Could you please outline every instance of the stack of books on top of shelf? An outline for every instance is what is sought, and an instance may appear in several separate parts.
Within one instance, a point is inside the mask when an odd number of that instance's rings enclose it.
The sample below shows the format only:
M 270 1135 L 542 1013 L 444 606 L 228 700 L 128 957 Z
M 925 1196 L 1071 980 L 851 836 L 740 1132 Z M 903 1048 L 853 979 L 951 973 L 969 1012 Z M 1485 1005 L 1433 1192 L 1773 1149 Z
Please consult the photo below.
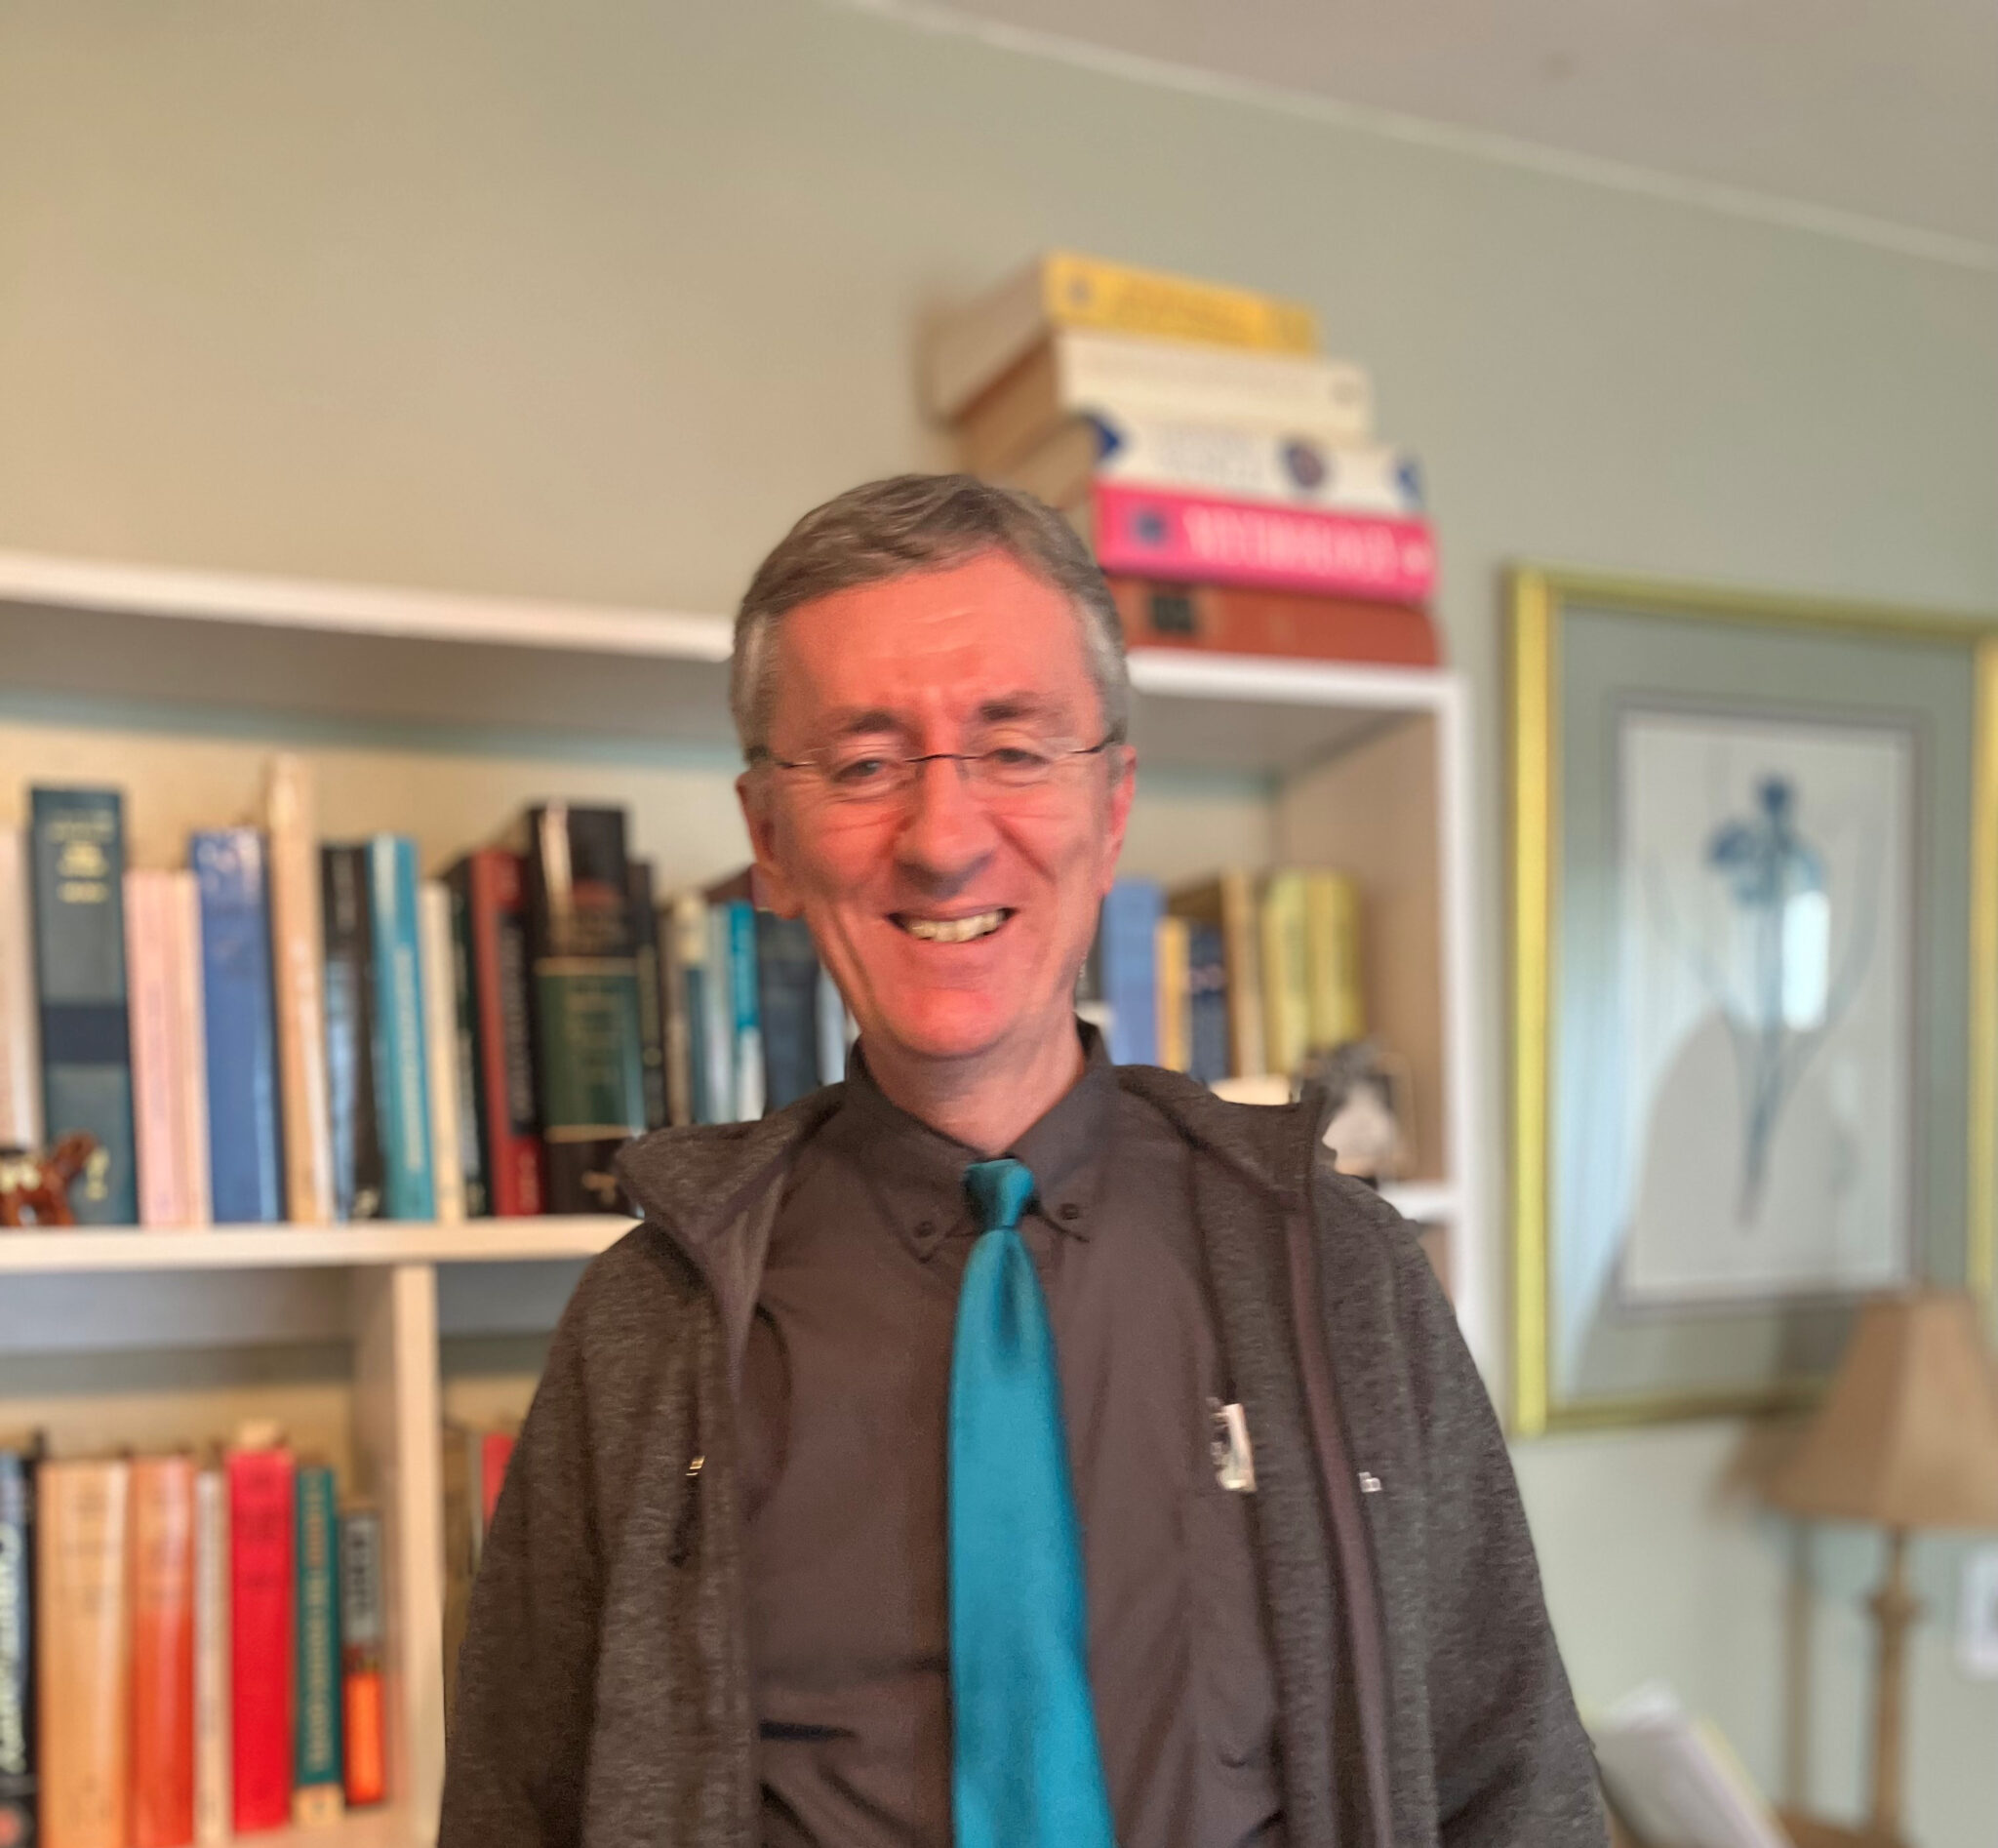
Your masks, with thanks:
M 38 1445 L 0 1453 L 0 1839 L 64 1848 L 172 1848 L 292 1826 L 320 1826 L 384 1798 L 384 1553 L 380 1515 L 369 1505 L 340 1506 L 333 1470 L 295 1456 L 272 1429 L 249 1428 L 208 1465 L 188 1454 L 53 1460 Z
M 932 413 L 955 425 L 967 469 L 1064 509 L 1090 540 L 1110 582 L 1131 644 L 1430 667 L 1441 656 L 1429 611 L 1436 558 L 1416 459 L 1376 437 L 1372 382 L 1360 365 L 1320 355 L 1316 318 L 1306 306 L 1261 295 L 1057 251 L 939 326 L 927 349 L 926 385 Z

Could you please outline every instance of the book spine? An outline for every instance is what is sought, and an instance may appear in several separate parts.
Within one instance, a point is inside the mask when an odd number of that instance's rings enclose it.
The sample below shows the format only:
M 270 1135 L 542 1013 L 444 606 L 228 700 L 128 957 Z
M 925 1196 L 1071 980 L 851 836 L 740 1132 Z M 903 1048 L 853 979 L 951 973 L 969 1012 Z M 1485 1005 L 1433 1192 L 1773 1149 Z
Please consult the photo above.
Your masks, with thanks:
M 819 965 L 811 934 L 802 919 L 754 914 L 758 1021 L 764 1058 L 766 1099 L 769 1109 L 779 1109 L 818 1089 L 820 1081 Z
M 452 993 L 454 1005 L 454 1051 L 459 1107 L 459 1158 L 463 1177 L 466 1217 L 484 1217 L 494 1212 L 489 1182 L 491 1155 L 480 1080 L 479 1020 L 469 893 L 456 866 L 444 884 L 450 909 Z
M 759 1007 L 756 917 L 753 904 L 745 900 L 727 901 L 731 1015 L 731 1052 L 735 1086 L 734 1106 L 736 1121 L 753 1121 L 763 1116 L 767 1098 L 765 1057 Z
M 187 1223 L 180 1170 L 180 1073 L 173 1030 L 174 1007 L 171 944 L 164 872 L 132 870 L 124 877 L 124 913 L 135 1152 L 137 1167 L 140 1223 L 150 1228 L 174 1227 Z
M 1141 487 L 1359 514 L 1410 517 L 1423 512 L 1422 476 L 1413 456 L 1386 445 L 1336 446 L 1310 439 L 1226 424 L 1186 422 L 1106 412 L 1091 417 L 1098 451 L 1097 479 Z
M 35 1552 L 34 1475 L 32 1460 L 18 1452 L 0 1451 L 0 1840 L 15 1848 L 35 1848 L 38 1816 L 35 1681 L 34 1556 Z
M 128 1025 L 122 889 L 124 869 L 122 800 L 115 790 L 39 789 L 32 791 L 32 885 L 44 1132 L 52 1144 L 71 1132 L 89 1133 L 98 1145 L 68 1193 L 72 1215 L 82 1225 L 130 1225 L 137 1222 L 136 1154 Z
M 324 1225 L 334 1218 L 333 1165 L 327 1089 L 326 1036 L 323 992 L 324 959 L 315 811 L 310 772 L 300 758 L 282 753 L 271 761 L 266 785 L 267 857 L 274 993 L 288 1219 L 297 1224 Z
M 232 1828 L 236 1833 L 282 1828 L 290 1821 L 292 1788 L 294 1466 L 289 1451 L 275 1449 L 231 1451 L 226 1459 L 230 1510 L 230 1675 Z
M 846 1011 L 843 997 L 829 970 L 821 966 L 818 972 L 817 994 L 817 1027 L 819 1077 L 820 1084 L 842 1083 L 845 1075 L 848 1043 Z
M 194 1483 L 194 1759 L 193 1791 L 195 1839 L 206 1847 L 223 1842 L 229 1834 L 231 1813 L 229 1616 L 229 1513 L 224 1475 L 220 1468 L 203 1468 Z
M 386 1793 L 386 1749 L 384 1685 L 383 1533 L 380 1513 L 371 1507 L 354 1507 L 340 1521 L 340 1630 L 344 1800 L 350 1807 L 380 1803 Z
M 524 865 L 521 855 L 489 848 L 461 860 L 451 875 L 463 898 L 471 958 L 480 1113 L 492 1212 L 504 1218 L 539 1214 L 545 1204 L 544 1162 L 534 1078 Z
M 516 1442 L 515 1434 L 502 1430 L 488 1430 L 477 1434 L 477 1450 L 481 1554 L 484 1535 L 491 1527 Z
M 171 1456 L 137 1459 L 131 1466 L 132 1738 L 130 1848 L 182 1848 L 194 1838 L 194 1467 L 190 1458 Z
M 1236 867 L 1220 874 L 1221 925 L 1226 974 L 1226 996 L 1231 1076 L 1256 1076 L 1265 1074 L 1264 1014 L 1260 972 L 1257 899 L 1253 881 L 1246 872 Z
M 219 1223 L 271 1223 L 283 1213 L 283 1168 L 279 1138 L 279 1098 L 263 840 L 255 829 L 241 828 L 195 833 L 189 846 L 199 898 L 203 1037 L 208 1119 L 208 1155 L 213 1218 Z
M 707 950 L 700 1018 L 705 1051 L 706 1109 L 702 1122 L 723 1123 L 737 1120 L 732 961 L 732 918 L 726 904 L 706 904 Z
M 1305 882 L 1302 873 L 1288 871 L 1273 874 L 1267 882 L 1259 909 L 1265 1067 L 1272 1073 L 1294 1074 L 1302 1063 L 1310 1028 L 1310 1002 Z
M 1209 1086 L 1230 1075 L 1231 1058 L 1224 940 L 1222 930 L 1213 925 L 1188 922 L 1188 976 L 1190 1054 L 1189 1075 Z
M 1155 954 L 1157 926 L 1164 907 L 1163 890 L 1155 881 L 1131 878 L 1118 880 L 1103 901 L 1099 921 L 1101 947 L 1101 978 L 1110 1020 L 1108 1046 L 1111 1059 L 1118 1064 L 1157 1065 L 1158 989 Z
M 1156 927 L 1154 953 L 1157 977 L 1157 1063 L 1165 1068 L 1184 1072 L 1192 1069 L 1191 999 L 1189 984 L 1189 943 L 1191 927 L 1185 919 L 1161 916 Z
M 1366 1030 L 1362 980 L 1359 893 L 1353 880 L 1332 871 L 1315 871 L 1307 875 L 1305 890 L 1307 975 L 1309 994 L 1309 1042 L 1313 1049 L 1329 1049 L 1362 1036 Z
M 419 937 L 417 853 L 412 839 L 379 834 L 369 844 L 369 898 L 374 945 L 373 1033 L 377 1112 L 383 1149 L 385 1217 L 396 1220 L 430 1221 L 437 1215 L 430 1146 L 429 1097 L 423 1027 L 423 1004 Z
M 450 894 L 440 881 L 423 881 L 419 890 L 420 975 L 423 1004 L 429 1137 L 436 1219 L 448 1223 L 461 1222 L 468 1213 L 462 1147 L 456 980 Z
M 1285 354 L 1156 341 L 1078 329 L 1058 332 L 1049 343 L 1054 363 L 1056 401 L 1063 412 L 1142 416 L 1166 422 L 1245 426 L 1310 435 L 1332 444 L 1360 447 L 1373 440 L 1373 387 L 1366 370 L 1352 362 L 1314 355 Z
M 551 805 L 531 812 L 528 882 L 536 1056 L 542 1133 L 547 1151 L 549 1208 L 557 1214 L 621 1210 L 612 1163 L 619 1146 L 645 1127 L 637 988 L 630 937 L 629 881 L 622 812 Z
M 52 1848 L 128 1848 L 130 1814 L 131 1641 L 127 1567 L 129 1466 L 120 1460 L 41 1464 L 37 1484 L 38 1725 L 42 1840 Z
M 183 868 L 168 875 L 167 915 L 170 923 L 174 1055 L 180 1074 L 177 1135 L 185 1223 L 203 1226 L 213 1221 L 213 1204 L 205 1038 L 205 1003 L 200 935 L 200 901 L 196 874 Z
M 27 834 L 20 827 L 0 827 L 0 1145 L 32 1150 L 43 1145 L 39 1036 L 32 949 L 33 932 Z
M 677 1126 L 700 1121 L 699 1015 L 695 984 L 705 964 L 704 905 L 698 895 L 681 894 L 660 912 L 660 926 L 663 1047 L 669 1122 Z
M 333 1470 L 323 1466 L 299 1467 L 296 1477 L 296 1682 L 293 1818 L 300 1827 L 321 1827 L 338 1820 L 343 1810 L 342 1693 L 338 1596 L 338 1520 Z
M 378 1219 L 384 1211 L 386 1177 L 377 1103 L 376 1053 L 374 1032 L 375 946 L 368 888 L 367 849 L 354 845 L 329 845 L 321 851 L 323 932 L 326 964 L 323 994 L 332 1173 L 336 1216 L 344 1222 Z
M 1441 663 L 1443 653 L 1435 624 L 1426 611 L 1414 605 L 1245 586 L 1156 583 L 1125 577 L 1108 579 L 1128 647 L 1183 648 L 1218 653 L 1352 662 L 1380 665 L 1432 667 Z
M 668 1122 L 668 1112 L 663 986 L 658 915 L 653 901 L 653 869 L 648 863 L 633 860 L 628 866 L 630 922 L 639 1021 L 644 1121 L 647 1129 L 660 1128 Z
M 1132 267 L 1082 255 L 1057 252 L 1047 255 L 1041 266 L 1043 312 L 1050 323 L 1091 327 L 1164 340 L 1304 354 L 1316 350 L 1318 336 L 1315 314 L 1305 305 L 1246 290 Z
M 1179 580 L 1252 584 L 1352 595 L 1404 603 L 1424 603 L 1434 589 L 1435 554 L 1427 522 L 1281 507 L 1099 482 L 1092 492 L 1094 544 L 1102 570 Z

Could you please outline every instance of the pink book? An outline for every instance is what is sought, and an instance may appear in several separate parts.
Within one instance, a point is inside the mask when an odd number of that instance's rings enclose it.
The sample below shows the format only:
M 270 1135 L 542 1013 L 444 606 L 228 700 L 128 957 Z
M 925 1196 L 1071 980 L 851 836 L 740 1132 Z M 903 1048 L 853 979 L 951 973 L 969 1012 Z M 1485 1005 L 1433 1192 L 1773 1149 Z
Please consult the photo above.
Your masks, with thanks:
M 176 1033 L 177 1006 L 171 875 L 161 871 L 130 870 L 124 880 L 127 978 L 140 1220 L 146 1228 L 185 1225 L 187 1216 L 181 1171 L 182 1143 L 180 1059 Z
M 1103 570 L 1186 582 L 1251 584 L 1417 604 L 1427 600 L 1435 584 L 1435 552 L 1430 527 L 1423 519 L 1363 515 L 1164 491 L 1099 480 L 1092 489 L 1093 542 Z

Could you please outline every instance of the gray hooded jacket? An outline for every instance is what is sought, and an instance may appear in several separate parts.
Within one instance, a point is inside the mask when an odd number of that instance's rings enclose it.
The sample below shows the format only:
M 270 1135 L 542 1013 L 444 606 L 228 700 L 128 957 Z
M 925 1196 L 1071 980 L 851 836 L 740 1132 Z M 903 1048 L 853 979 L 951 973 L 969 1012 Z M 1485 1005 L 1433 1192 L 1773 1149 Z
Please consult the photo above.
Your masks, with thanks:
M 1316 1100 L 1282 1109 L 1229 1105 L 1179 1075 L 1127 1065 L 1118 1082 L 1151 1102 L 1186 1139 L 1222 1347 L 1256 1445 L 1256 1519 L 1281 1707 L 1279 1741 L 1288 1843 L 1297 1848 L 1599 1848 L 1607 1841 L 1593 1763 L 1552 1638 L 1509 1460 L 1484 1388 L 1415 1236 L 1370 1189 L 1335 1174 L 1322 1147 Z M 558 1328 L 483 1551 L 460 1664 L 440 1848 L 753 1848 L 759 1829 L 756 1733 L 745 1634 L 732 1392 L 790 1157 L 838 1104 L 835 1087 L 757 1123 L 657 1132 L 624 1150 L 619 1173 L 647 1221 L 589 1265 Z

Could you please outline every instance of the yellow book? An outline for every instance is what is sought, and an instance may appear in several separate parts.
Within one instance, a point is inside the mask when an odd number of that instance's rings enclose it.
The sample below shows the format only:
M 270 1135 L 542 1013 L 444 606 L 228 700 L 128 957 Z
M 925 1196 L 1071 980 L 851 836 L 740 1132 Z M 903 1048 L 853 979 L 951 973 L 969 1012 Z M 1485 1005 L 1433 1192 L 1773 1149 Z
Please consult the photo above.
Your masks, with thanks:
M 1274 1074 L 1293 1074 L 1300 1067 L 1307 1048 L 1310 1025 L 1308 961 L 1307 874 L 1295 869 L 1272 873 L 1263 892 L 1261 907 L 1261 969 L 1266 1068 Z
M 1190 926 L 1184 918 L 1161 917 L 1155 937 L 1155 973 L 1158 1010 L 1158 1064 L 1166 1069 L 1188 1071 L 1192 1064 L 1189 938 Z
M 940 419 L 952 418 L 1053 328 L 1072 327 L 1121 333 L 1151 339 L 1299 354 L 1318 350 L 1317 316 L 1304 304 L 1239 288 L 1154 271 L 1069 252 L 1046 252 L 999 287 L 942 324 L 930 343 L 926 381 L 930 409 Z
M 1363 996 L 1358 888 L 1350 878 L 1333 871 L 1315 870 L 1306 876 L 1307 943 L 1307 976 L 1309 998 L 1309 1046 L 1317 1051 L 1361 1037 L 1366 1029 Z
M 319 850 L 310 768 L 298 756 L 280 753 L 267 766 L 264 819 L 268 833 L 269 905 L 287 1216 L 293 1223 L 320 1225 L 332 1222 L 334 1199 L 323 985 L 324 958 Z

